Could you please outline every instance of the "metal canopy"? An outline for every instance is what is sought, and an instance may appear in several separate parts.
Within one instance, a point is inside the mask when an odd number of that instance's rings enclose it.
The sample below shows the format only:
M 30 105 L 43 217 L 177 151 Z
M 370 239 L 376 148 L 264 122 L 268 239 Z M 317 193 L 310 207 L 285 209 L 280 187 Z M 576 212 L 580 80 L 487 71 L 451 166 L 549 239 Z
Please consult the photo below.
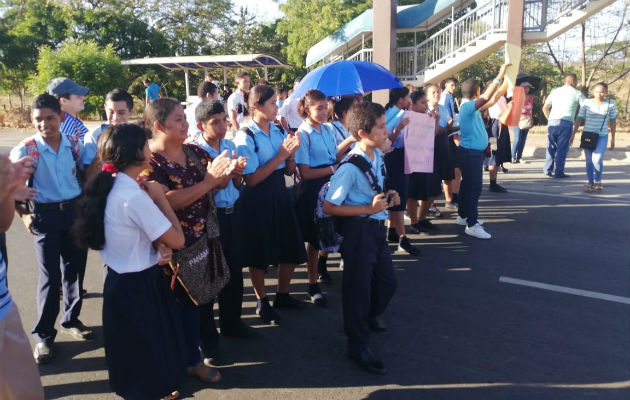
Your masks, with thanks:
M 174 70 L 196 70 L 201 69 L 224 68 L 284 68 L 291 67 L 273 56 L 262 54 L 242 54 L 240 55 L 222 55 L 200 56 L 186 56 L 164 57 L 145 58 L 126 60 L 122 61 L 122 65 L 159 65 L 167 69 Z

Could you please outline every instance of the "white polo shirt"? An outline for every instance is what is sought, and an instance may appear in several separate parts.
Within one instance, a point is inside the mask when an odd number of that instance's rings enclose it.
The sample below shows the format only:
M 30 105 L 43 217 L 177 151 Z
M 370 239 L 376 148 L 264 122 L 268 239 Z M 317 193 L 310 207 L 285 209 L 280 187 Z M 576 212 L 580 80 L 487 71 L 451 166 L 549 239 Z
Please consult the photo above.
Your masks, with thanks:
M 244 115 L 243 111 L 245 107 L 245 104 L 243 94 L 238 88 L 235 92 L 230 95 L 227 101 L 228 118 L 230 118 L 232 109 L 237 112 L 237 121 L 240 127 L 244 120 Z M 238 104 L 242 104 L 241 113 L 238 112 Z
M 298 113 L 298 107 L 299 99 L 294 97 L 295 96 L 291 96 L 284 101 L 284 102 L 278 113 L 278 114 L 286 119 L 288 124 L 290 128 L 294 129 L 298 129 L 304 120 Z
M 164 234 L 173 224 L 166 218 L 146 192 L 142 190 L 135 180 L 120 171 L 116 176 L 114 184 L 108 196 L 105 211 L 105 244 L 100 253 L 104 263 L 118 273 L 128 273 L 142 271 L 156 264 L 160 258 L 158 251 L 154 248 L 152 242 Z

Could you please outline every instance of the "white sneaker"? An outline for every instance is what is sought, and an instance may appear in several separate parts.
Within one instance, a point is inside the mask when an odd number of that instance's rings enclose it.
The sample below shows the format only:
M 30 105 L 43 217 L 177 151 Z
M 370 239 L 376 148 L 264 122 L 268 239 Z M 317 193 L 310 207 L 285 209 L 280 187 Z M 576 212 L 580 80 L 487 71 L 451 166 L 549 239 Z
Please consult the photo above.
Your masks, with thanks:
M 461 226 L 466 226 L 467 224 L 467 220 L 466 218 L 462 218 L 458 215 L 456 219 L 456 224 L 460 225 Z M 479 225 L 483 226 L 483 221 L 478 219 L 477 222 Z
M 445 202 L 445 208 L 448 209 L 452 210 L 457 209 L 457 205 L 455 203 L 451 202 Z
M 485 231 L 483 227 L 478 223 L 471 227 L 466 226 L 468 227 L 465 228 L 465 233 L 471 236 L 481 239 L 490 239 L 491 235 Z

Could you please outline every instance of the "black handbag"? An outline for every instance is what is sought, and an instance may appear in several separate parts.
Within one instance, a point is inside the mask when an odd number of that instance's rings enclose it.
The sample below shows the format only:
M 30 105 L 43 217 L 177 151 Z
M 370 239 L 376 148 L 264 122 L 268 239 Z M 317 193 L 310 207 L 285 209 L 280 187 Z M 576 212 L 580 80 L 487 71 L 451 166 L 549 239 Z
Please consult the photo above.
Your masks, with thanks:
M 595 150 L 599 136 L 599 132 L 582 131 L 581 137 L 580 148 L 591 151 Z M 607 110 L 604 116 L 600 130 L 602 129 L 607 119 L 610 107 L 610 101 L 607 101 L 608 105 Z
M 217 239 L 220 233 L 218 220 L 216 214 L 213 196 L 210 192 L 208 195 L 210 202 L 208 214 L 206 220 L 206 232 L 193 244 L 181 250 L 174 252 L 170 266 L 173 271 L 172 283 L 177 279 L 195 305 L 205 304 L 214 299 L 230 280 L 231 275 L 219 241 L 212 239 Z M 197 156 L 185 146 L 183 148 L 188 157 L 192 159 L 199 170 L 205 175 L 206 171 Z

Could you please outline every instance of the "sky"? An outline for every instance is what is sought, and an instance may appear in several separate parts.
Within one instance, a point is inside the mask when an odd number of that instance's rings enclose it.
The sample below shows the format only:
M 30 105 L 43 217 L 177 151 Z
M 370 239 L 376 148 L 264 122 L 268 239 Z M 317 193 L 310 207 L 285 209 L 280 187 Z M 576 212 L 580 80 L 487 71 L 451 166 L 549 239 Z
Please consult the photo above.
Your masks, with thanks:
M 284 15 L 280 10 L 278 6 L 279 5 L 277 1 L 269 0 L 232 0 L 236 7 L 240 7 L 242 6 L 247 7 L 250 12 L 260 18 L 262 22 L 272 22 Z M 281 4 L 285 2 L 285 0 L 280 0 Z

